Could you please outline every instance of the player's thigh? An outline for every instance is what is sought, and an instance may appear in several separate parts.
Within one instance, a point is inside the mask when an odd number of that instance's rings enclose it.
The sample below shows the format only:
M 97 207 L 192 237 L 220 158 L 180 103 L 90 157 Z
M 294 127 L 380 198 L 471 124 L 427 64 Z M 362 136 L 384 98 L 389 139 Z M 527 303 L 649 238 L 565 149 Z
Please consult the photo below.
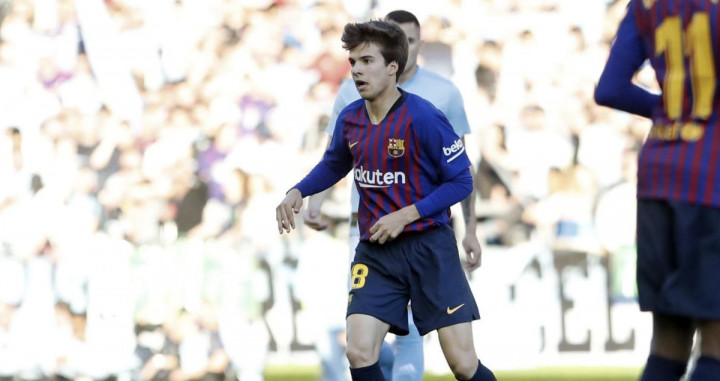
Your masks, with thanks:
M 362 353 L 366 355 L 370 354 L 373 358 L 377 359 L 384 339 L 389 330 L 390 325 L 372 316 L 364 314 L 352 314 L 347 317 L 347 327 L 346 331 L 347 339 L 347 349 L 349 354 L 354 353 Z
M 695 325 L 692 319 L 680 316 L 657 313 L 653 313 L 653 329 L 652 352 L 663 357 L 669 358 L 680 361 L 687 361 L 690 357 L 695 328 Z
M 712 320 L 714 321 L 703 321 L 699 322 L 698 326 L 700 330 L 700 339 L 701 353 L 702 355 L 711 356 L 720 360 L 720 321 Z
M 440 328 L 479 319 L 480 317 L 478 308 L 460 261 L 455 238 L 455 234 L 449 227 L 445 226 L 432 230 L 414 241 L 415 246 L 411 256 L 407 261 L 410 267 L 411 303 L 415 323 L 421 335 Z
M 351 266 L 350 293 L 348 297 L 347 311 L 346 316 L 357 314 L 372 316 L 390 325 L 389 331 L 396 334 L 408 334 L 408 315 L 407 308 L 409 297 L 408 285 L 404 275 L 408 272 L 403 253 L 406 242 L 396 242 L 383 245 L 378 245 L 362 242 L 357 247 L 355 260 Z
M 465 322 L 444 327 L 437 330 L 440 345 L 447 361 L 451 368 L 462 366 L 474 365 L 477 361 L 477 355 L 475 351 L 471 322 Z

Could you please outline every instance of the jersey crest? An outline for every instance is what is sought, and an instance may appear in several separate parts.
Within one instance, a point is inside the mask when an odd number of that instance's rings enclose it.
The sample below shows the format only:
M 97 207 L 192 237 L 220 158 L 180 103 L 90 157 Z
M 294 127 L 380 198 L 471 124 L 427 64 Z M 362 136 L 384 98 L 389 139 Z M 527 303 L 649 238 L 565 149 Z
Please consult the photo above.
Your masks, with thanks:
M 389 138 L 388 143 L 388 152 L 391 157 L 398 158 L 403 156 L 405 151 L 404 146 L 404 139 Z

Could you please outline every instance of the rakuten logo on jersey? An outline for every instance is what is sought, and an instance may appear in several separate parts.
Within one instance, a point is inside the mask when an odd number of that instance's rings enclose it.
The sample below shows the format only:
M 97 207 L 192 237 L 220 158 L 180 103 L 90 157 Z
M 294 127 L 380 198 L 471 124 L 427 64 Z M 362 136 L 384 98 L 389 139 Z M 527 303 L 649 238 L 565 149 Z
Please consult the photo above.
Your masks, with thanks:
M 379 170 L 371 171 L 365 170 L 362 166 L 359 168 L 354 168 L 354 179 L 359 186 L 365 188 L 385 188 L 395 184 L 405 184 L 406 180 L 406 175 L 402 172 L 382 172 Z
M 463 143 L 461 139 L 457 139 L 450 147 L 443 147 L 443 153 L 446 157 L 451 156 L 447 160 L 448 163 L 455 159 L 463 153 L 465 149 Z

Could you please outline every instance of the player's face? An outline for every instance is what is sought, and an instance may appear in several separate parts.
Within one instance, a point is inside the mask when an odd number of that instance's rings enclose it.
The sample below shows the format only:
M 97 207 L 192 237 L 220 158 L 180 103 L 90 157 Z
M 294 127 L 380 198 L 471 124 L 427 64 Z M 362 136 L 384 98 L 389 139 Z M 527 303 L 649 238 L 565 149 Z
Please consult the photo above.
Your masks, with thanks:
M 373 43 L 366 43 L 356 47 L 349 52 L 349 61 L 351 65 L 351 73 L 357 89 L 362 98 L 371 101 L 376 99 L 388 89 L 396 86 L 396 81 L 397 63 L 393 61 L 386 65 L 379 46 Z
M 407 38 L 408 42 L 408 59 L 405 68 L 406 71 L 411 69 L 417 65 L 417 58 L 420 51 L 422 45 L 422 41 L 420 38 L 420 30 L 418 26 L 411 22 L 398 24 L 405 34 Z

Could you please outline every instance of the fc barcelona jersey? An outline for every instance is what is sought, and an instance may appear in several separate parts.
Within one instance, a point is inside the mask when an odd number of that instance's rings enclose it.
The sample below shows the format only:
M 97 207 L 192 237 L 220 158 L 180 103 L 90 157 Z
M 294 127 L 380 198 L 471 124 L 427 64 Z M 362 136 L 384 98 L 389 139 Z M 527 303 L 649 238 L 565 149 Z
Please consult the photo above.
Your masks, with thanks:
M 638 171 L 638 196 L 642 198 L 657 198 L 716 206 L 720 206 L 720 155 L 720 132 L 718 128 L 719 97 L 717 76 L 720 71 L 720 10 L 716 0 L 638 0 L 630 3 L 624 23 L 626 28 L 635 24 L 638 43 L 651 63 L 662 91 L 662 99 L 652 111 L 653 126 L 640 154 Z
M 351 103 L 339 114 L 332 140 L 323 160 L 329 167 L 352 171 L 354 182 L 360 196 L 358 219 L 361 240 L 370 239 L 369 229 L 379 218 L 420 201 L 442 184 L 468 170 L 470 163 L 461 139 L 456 135 L 444 114 L 428 101 L 418 96 L 401 90 L 401 96 L 379 124 L 374 124 L 370 121 L 363 98 Z M 431 227 L 448 224 L 451 210 L 447 209 L 434 214 L 426 216 L 405 227 L 404 232 L 425 230 Z

